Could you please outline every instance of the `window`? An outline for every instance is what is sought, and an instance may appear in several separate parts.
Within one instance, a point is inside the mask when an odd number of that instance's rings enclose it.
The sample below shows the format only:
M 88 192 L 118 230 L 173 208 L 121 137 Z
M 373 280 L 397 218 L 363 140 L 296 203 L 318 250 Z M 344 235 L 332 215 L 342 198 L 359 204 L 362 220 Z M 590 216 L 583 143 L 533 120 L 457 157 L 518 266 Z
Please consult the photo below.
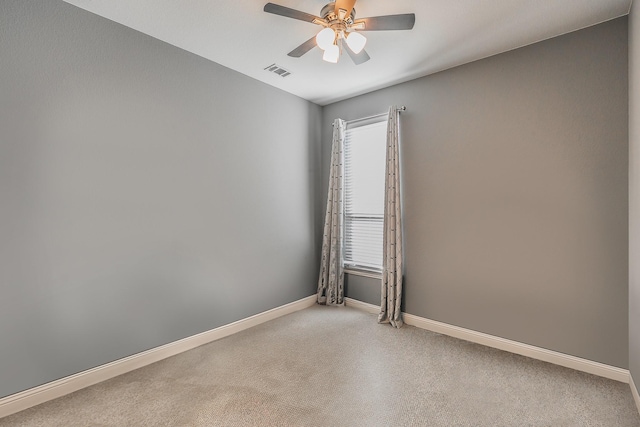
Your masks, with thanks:
M 382 267 L 383 228 L 387 122 L 385 114 L 372 119 L 348 122 L 346 128 L 344 147 L 344 263 L 346 268 L 379 272 Z

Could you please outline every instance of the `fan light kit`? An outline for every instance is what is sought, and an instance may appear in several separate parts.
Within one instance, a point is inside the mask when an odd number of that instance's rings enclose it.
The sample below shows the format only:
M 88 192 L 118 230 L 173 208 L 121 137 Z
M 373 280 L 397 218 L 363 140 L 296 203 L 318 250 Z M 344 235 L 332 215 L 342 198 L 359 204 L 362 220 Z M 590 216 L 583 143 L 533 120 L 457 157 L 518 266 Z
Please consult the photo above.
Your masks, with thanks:
M 366 31 L 399 30 L 411 30 L 415 23 L 415 14 L 404 14 L 355 19 L 355 11 L 354 6 L 357 0 L 339 0 L 329 3 L 323 7 L 320 13 L 321 17 L 272 3 L 267 3 L 264 8 L 265 12 L 313 23 L 324 27 L 319 33 L 287 54 L 292 57 L 300 57 L 316 46 L 323 50 L 323 60 L 332 63 L 337 63 L 343 50 L 347 52 L 356 65 L 366 62 L 371 58 L 364 49 L 367 39 L 359 32 Z

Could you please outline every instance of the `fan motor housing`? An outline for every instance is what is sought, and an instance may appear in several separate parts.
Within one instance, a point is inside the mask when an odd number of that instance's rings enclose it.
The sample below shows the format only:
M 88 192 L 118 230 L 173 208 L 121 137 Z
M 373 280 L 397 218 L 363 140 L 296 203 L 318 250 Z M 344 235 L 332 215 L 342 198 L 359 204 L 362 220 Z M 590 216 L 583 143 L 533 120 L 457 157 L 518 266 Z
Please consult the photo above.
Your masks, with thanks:
M 330 2 L 321 9 L 320 16 L 321 16 L 331 22 L 340 18 L 335 15 L 335 2 Z M 352 23 L 355 19 L 355 12 L 356 14 L 355 8 L 353 8 L 349 17 L 345 18 L 344 21 L 349 21 L 349 19 Z

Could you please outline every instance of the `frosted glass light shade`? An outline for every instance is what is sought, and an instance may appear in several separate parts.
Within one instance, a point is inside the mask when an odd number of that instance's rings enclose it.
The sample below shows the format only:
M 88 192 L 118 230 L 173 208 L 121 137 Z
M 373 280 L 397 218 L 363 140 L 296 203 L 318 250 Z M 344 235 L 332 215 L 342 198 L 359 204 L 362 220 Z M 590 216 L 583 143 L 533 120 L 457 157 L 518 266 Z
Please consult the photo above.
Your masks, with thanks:
M 337 63 L 340 55 L 340 50 L 338 46 L 334 44 L 326 48 L 324 53 L 323 56 L 323 60 L 329 62 L 333 63 Z
M 346 40 L 349 47 L 353 52 L 357 54 L 361 52 L 366 44 L 367 40 L 362 34 L 355 32 L 350 32 Z
M 326 50 L 328 48 L 333 45 L 336 36 L 334 30 L 330 28 L 325 28 L 319 32 L 316 37 L 316 43 L 322 50 Z

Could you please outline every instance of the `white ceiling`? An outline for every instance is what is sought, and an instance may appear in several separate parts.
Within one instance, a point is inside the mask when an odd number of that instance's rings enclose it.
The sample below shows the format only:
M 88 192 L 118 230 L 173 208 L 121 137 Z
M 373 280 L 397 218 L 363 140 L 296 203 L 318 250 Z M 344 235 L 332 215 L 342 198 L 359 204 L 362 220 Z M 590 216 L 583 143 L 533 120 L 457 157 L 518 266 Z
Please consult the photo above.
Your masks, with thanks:
M 632 0 L 411 0 L 389 1 L 359 0 L 356 5 L 356 18 L 404 13 L 416 13 L 416 23 L 413 30 L 366 32 L 368 52 L 372 59 L 357 67 L 345 53 L 337 65 L 321 60 L 321 50 L 316 47 L 301 58 L 288 58 L 287 53 L 322 29 L 313 24 L 262 12 L 266 0 L 64 0 L 67 2 L 201 56 L 263 82 L 322 105 L 419 77 L 609 20 L 627 14 Z M 317 15 L 328 0 L 273 0 L 274 3 Z M 275 63 L 293 73 L 284 78 L 263 69 Z

